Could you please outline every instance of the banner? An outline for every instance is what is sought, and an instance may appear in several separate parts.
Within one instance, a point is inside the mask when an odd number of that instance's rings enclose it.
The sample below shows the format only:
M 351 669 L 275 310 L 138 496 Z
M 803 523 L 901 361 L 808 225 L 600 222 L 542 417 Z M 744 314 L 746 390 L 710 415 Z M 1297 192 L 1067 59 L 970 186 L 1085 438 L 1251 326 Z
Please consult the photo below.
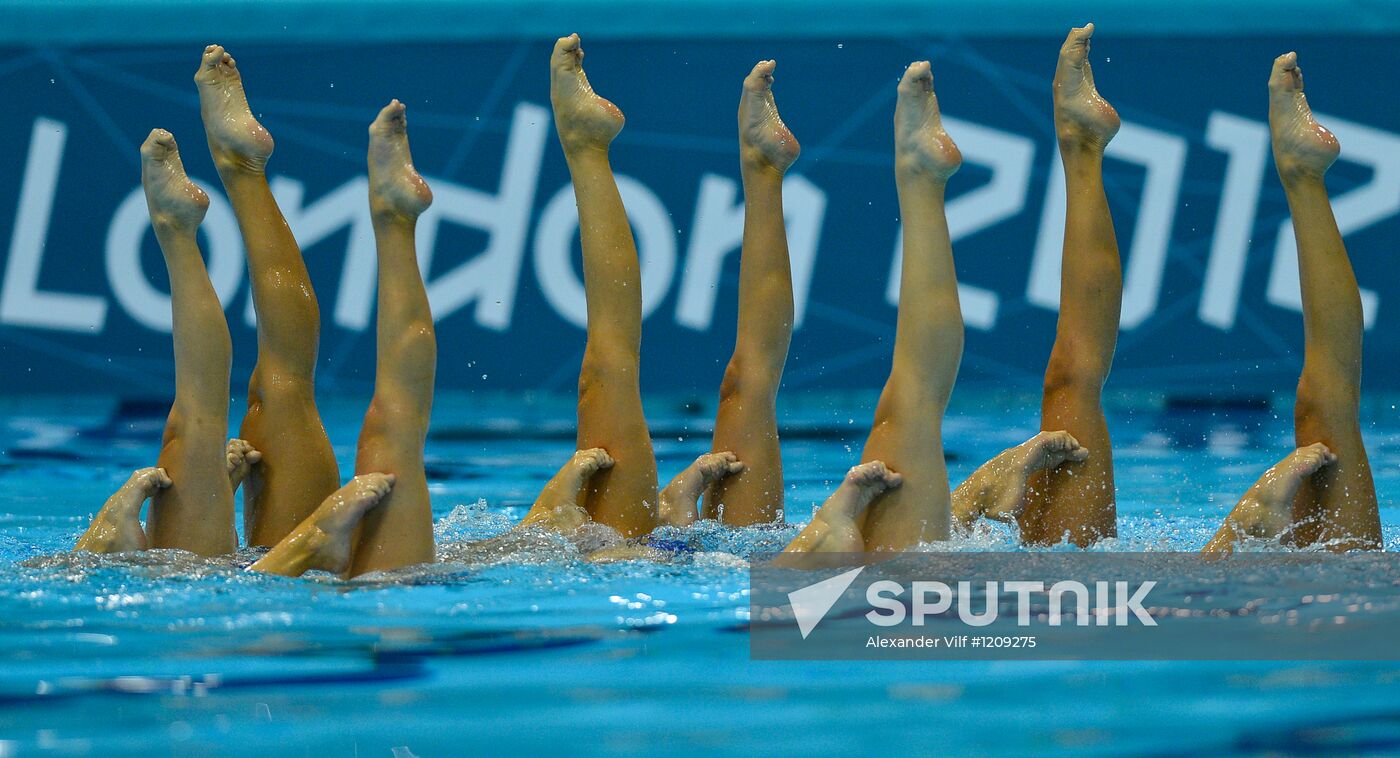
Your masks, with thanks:
M 878 388 L 888 372 L 898 297 L 899 219 L 891 167 L 895 83 L 909 60 L 932 59 L 938 97 L 966 163 L 950 183 L 948 210 L 968 334 L 960 382 L 1036 391 L 1055 330 L 1065 195 L 1051 123 L 1050 87 L 1060 37 L 993 40 L 584 41 L 592 83 L 628 115 L 612 159 L 638 242 L 644 301 L 643 388 L 714 394 L 733 345 L 743 202 L 738 173 L 735 115 L 741 80 L 756 59 L 776 58 L 776 102 L 804 149 L 784 188 L 798 319 L 784 389 Z M 574 200 L 548 108 L 547 63 L 552 39 L 520 42 L 401 45 L 241 45 L 233 49 L 255 112 L 278 141 L 269 171 L 273 190 L 305 253 L 322 314 L 320 380 L 326 389 L 367 387 L 373 378 L 375 263 L 366 197 L 365 127 L 390 97 L 406 102 L 414 157 L 437 199 L 419 224 L 419 254 L 439 331 L 439 386 L 445 389 L 572 391 L 583 347 L 585 322 Z M 1390 38 L 1180 39 L 1117 37 L 1101 28 L 1091 54 L 1099 88 L 1124 119 L 1105 161 L 1106 182 L 1125 269 L 1122 330 L 1110 388 L 1176 388 L 1221 395 L 1291 390 L 1301 364 L 1302 326 L 1294 240 L 1269 151 L 1265 83 L 1275 55 L 1297 48 L 1314 109 L 1343 145 L 1328 185 L 1362 290 L 1366 316 L 1366 390 L 1400 388 L 1400 283 L 1393 274 L 1400 199 L 1400 84 L 1383 76 L 1396 40 Z M 168 285 L 139 186 L 138 146 L 153 126 L 175 133 L 187 167 L 213 199 L 200 237 L 235 340 L 234 384 L 241 387 L 256 357 L 254 320 L 240 235 L 205 148 L 192 78 L 204 40 L 174 47 L 0 50 L 0 94 L 10 106 L 0 159 L 0 321 L 1 389 L 6 392 L 75 391 L 164 396 L 172 386 Z

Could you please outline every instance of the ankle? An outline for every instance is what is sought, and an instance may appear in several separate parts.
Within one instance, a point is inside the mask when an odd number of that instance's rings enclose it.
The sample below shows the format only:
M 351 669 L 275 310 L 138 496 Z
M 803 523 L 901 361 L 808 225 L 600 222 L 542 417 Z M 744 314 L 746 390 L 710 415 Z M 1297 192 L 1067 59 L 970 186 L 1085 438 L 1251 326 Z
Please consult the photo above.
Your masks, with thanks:
M 741 173 L 746 180 L 759 179 L 775 179 L 780 182 L 787 171 L 786 167 L 778 167 L 767 158 L 760 149 L 754 146 L 741 146 L 740 157 Z
M 1275 155 L 1276 168 L 1281 182 L 1287 190 L 1304 190 L 1320 188 L 1325 188 L 1324 178 L 1326 169 L 1318 169 L 1293 159 Z
M 1084 133 L 1072 127 L 1057 127 L 1057 142 L 1062 160 L 1068 169 L 1074 164 L 1097 169 L 1101 164 L 1107 146 L 1107 142 L 1094 135 Z
M 600 163 L 606 165 L 610 163 L 610 143 L 600 143 L 594 139 L 584 136 L 573 136 L 561 131 L 559 137 L 566 161 L 570 166 L 579 165 L 596 165 Z

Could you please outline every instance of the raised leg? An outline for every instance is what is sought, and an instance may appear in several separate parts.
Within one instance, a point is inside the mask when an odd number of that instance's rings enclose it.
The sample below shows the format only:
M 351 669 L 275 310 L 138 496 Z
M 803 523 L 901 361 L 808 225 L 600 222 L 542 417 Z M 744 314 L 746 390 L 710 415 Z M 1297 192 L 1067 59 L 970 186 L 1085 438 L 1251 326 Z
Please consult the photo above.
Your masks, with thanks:
M 778 114 L 772 91 L 774 60 L 758 62 L 744 81 L 739 111 L 740 158 L 745 200 L 744 228 L 740 267 L 739 308 L 735 349 L 722 380 L 712 451 L 732 451 L 748 464 L 746 470 L 711 484 L 704 497 L 704 517 L 735 525 L 776 522 L 783 519 L 784 484 L 776 418 L 776 399 L 790 343 L 794 317 L 792 283 L 782 204 L 783 174 L 799 155 L 800 146 Z
M 543 488 L 529 512 L 516 528 L 542 528 L 569 534 L 590 521 L 588 513 L 578 503 L 580 494 L 588 483 L 598 472 L 611 468 L 615 463 L 607 452 L 598 448 L 576 451 L 570 459 Z
M 186 177 L 175 140 L 169 132 L 157 128 L 142 145 L 142 179 L 153 228 L 164 257 L 171 284 L 176 389 L 175 400 L 166 425 L 157 466 L 167 473 L 172 484 L 155 494 L 147 523 L 150 547 L 177 548 L 208 556 L 233 552 L 237 548 L 233 496 L 225 460 L 228 420 L 231 341 L 221 304 L 210 281 L 197 242 L 197 229 L 208 207 L 208 197 Z
M 390 493 L 395 483 L 393 474 L 359 474 L 322 501 L 309 517 L 248 569 L 252 571 L 296 577 L 310 570 L 321 570 L 343 575 L 349 568 L 354 535 L 363 518 Z
M 1333 466 L 1338 458 L 1323 444 L 1314 444 L 1296 450 L 1264 473 L 1230 512 L 1202 553 L 1232 553 L 1237 544 L 1246 538 L 1265 539 L 1288 538 L 1294 527 L 1293 510 L 1296 495 L 1303 483 L 1324 469 Z
M 1033 477 L 1030 496 L 1018 522 L 1025 542 L 1050 545 L 1066 539 L 1082 546 L 1116 534 L 1116 514 L 1111 445 L 1101 400 L 1102 388 L 1108 376 L 1116 343 L 1122 293 L 1121 270 L 1115 234 L 1102 180 L 1103 151 L 1121 125 L 1115 110 L 1097 93 L 1088 57 L 1093 24 L 1071 30 L 1061 50 L 1053 86 L 1056 131 L 1066 179 L 1067 205 L 1062 263 L 1060 308 L 1056 339 L 1046 370 L 1042 406 L 1041 430 L 1065 430 L 1094 453 L 1087 460 L 1068 462 Z
M 890 471 L 882 461 L 870 461 L 850 469 L 843 482 L 814 515 L 811 521 L 785 549 L 785 553 L 807 553 L 811 552 L 850 553 L 864 552 L 869 541 L 862 533 L 860 523 L 862 515 L 877 497 L 890 495 L 901 488 L 901 475 Z
M 148 541 L 140 520 L 141 509 L 146 500 L 162 489 L 170 487 L 171 481 L 164 470 L 152 467 L 135 471 L 129 478 L 105 503 L 93 519 L 85 533 L 77 541 L 73 550 L 97 553 L 131 552 L 147 549 Z
M 746 467 L 733 452 L 723 451 L 703 454 L 676 476 L 659 494 L 658 524 L 679 527 L 690 526 L 698 517 L 698 501 L 701 494 L 708 488 L 713 492 L 716 485 L 743 473 Z
M 300 250 L 274 199 L 264 171 L 273 150 L 273 138 L 251 114 L 236 63 L 219 45 L 208 46 L 195 76 L 209 148 L 242 232 L 258 323 L 258 359 L 249 383 L 248 409 L 239 433 L 265 456 L 246 483 L 245 536 L 249 545 L 273 545 L 304 520 L 339 484 L 338 468 L 314 400 L 314 379 L 319 337 L 319 309 Z
M 350 567 L 351 575 L 433 561 L 432 515 L 424 465 L 424 449 L 432 404 L 436 363 L 436 342 L 432 316 L 416 257 L 415 228 L 417 218 L 431 203 L 433 194 L 413 166 L 408 144 L 404 104 L 396 100 L 383 108 L 369 130 L 369 165 L 370 203 L 378 256 L 377 355 L 375 392 L 361 429 L 355 473 L 385 472 L 397 477 L 393 490 L 362 522 Z
M 579 213 L 588 322 L 587 343 L 580 374 L 577 448 L 604 448 L 616 462 L 612 468 L 592 477 L 581 501 L 591 518 L 633 538 L 653 530 L 658 493 L 655 457 L 642 406 L 639 381 L 641 320 L 640 266 L 631 231 L 609 162 L 609 145 L 625 122 L 617 106 L 595 94 L 582 68 L 583 51 L 577 34 L 557 40 L 551 59 L 551 96 L 556 126 L 570 172 Z
M 941 437 L 943 414 L 956 378 L 963 348 L 963 327 L 950 240 L 944 209 L 945 183 L 961 164 L 961 154 L 942 126 L 928 61 L 910 63 L 899 85 L 895 121 L 895 165 L 904 243 L 900 298 L 892 367 L 876 410 L 874 423 L 862 453 L 862 462 L 882 461 L 902 476 L 903 485 L 879 497 L 864 515 L 863 532 L 867 549 L 878 551 L 899 550 L 930 540 L 946 539 L 949 533 L 950 495 Z
M 1056 467 L 1066 462 L 1081 462 L 1089 457 L 1089 451 L 1066 431 L 1040 433 L 1020 445 L 1007 449 L 980 467 L 952 492 L 953 526 L 965 530 L 982 517 L 1009 523 L 1022 513 L 1029 493 L 1028 484 L 1033 475 Z
M 1323 176 L 1339 153 L 1337 139 L 1314 119 L 1303 92 L 1303 81 L 1295 52 L 1277 58 L 1269 82 L 1271 134 L 1275 161 L 1289 203 L 1297 244 L 1305 332 L 1305 356 L 1295 404 L 1295 438 L 1299 448 L 1321 442 L 1336 455 L 1336 462 L 1304 480 L 1294 501 L 1295 541 L 1301 545 L 1323 543 L 1333 550 L 1381 548 L 1381 532 L 1374 484 L 1359 425 L 1363 317 L 1357 283 L 1333 214 Z

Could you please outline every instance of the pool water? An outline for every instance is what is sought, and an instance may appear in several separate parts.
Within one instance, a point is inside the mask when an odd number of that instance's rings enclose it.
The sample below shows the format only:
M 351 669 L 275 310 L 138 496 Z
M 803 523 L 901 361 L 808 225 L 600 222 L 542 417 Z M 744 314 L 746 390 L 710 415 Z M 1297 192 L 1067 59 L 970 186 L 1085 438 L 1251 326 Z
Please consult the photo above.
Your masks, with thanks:
M 679 536 L 701 549 L 672 563 L 584 564 L 579 547 L 563 538 L 508 541 L 486 548 L 469 543 L 506 531 L 573 447 L 569 398 L 441 397 L 428 452 L 440 564 L 346 583 L 323 575 L 294 580 L 241 573 L 235 560 L 206 562 L 159 551 L 123 560 L 97 556 L 42 558 L 68 549 L 110 491 L 156 456 L 164 407 L 93 400 L 7 400 L 0 417 L 0 758 L 29 755 L 274 755 L 435 756 L 528 751 L 691 754 L 721 750 L 900 754 L 911 750 L 992 753 L 1400 752 L 1400 666 L 1393 662 L 751 662 L 748 649 L 747 556 L 783 546 L 857 458 L 874 402 L 870 395 L 784 397 L 788 527 L 728 530 L 704 521 Z M 1216 407 L 1184 406 L 1145 396 L 1116 398 L 1109 413 L 1116 447 L 1120 537 L 1104 550 L 1196 550 L 1257 474 L 1292 448 L 1289 398 Z M 960 392 L 945 423 L 952 481 L 957 482 L 992 455 L 1034 433 L 1038 398 Z M 1400 426 L 1391 401 L 1368 397 L 1363 413 L 1388 550 L 1400 549 Z M 711 402 L 653 396 L 647 400 L 663 479 L 707 447 Z M 321 405 L 345 472 L 349 470 L 363 398 L 326 398 Z M 997 525 L 954 543 L 958 550 L 1017 550 L 1013 534 Z

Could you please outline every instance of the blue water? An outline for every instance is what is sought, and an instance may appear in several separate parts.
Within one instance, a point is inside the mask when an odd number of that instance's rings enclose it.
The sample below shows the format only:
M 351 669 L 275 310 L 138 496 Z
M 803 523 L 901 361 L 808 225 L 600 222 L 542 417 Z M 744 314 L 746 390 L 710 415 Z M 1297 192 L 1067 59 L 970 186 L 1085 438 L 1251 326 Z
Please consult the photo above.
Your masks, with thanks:
M 748 657 L 747 555 L 784 545 L 797 526 L 728 530 L 703 522 L 679 536 L 701 549 L 672 563 L 583 564 L 578 546 L 564 539 L 515 540 L 484 548 L 468 543 L 506 531 L 572 448 L 572 409 L 567 400 L 446 397 L 438 401 L 429 465 L 441 564 L 346 584 L 323 575 L 294 580 L 241 573 L 234 560 L 209 563 L 155 551 L 139 558 L 41 558 L 68 549 L 107 494 L 134 468 L 155 460 L 163 411 L 94 400 L 8 400 L 0 412 L 0 755 L 289 755 L 428 756 L 531 751 L 688 754 L 713 751 L 968 752 L 1143 753 L 1400 750 L 1400 666 L 1394 663 L 1008 662 L 751 662 Z M 1116 449 L 1121 535 L 1107 550 L 1199 549 L 1244 487 L 1291 446 L 1291 412 L 1284 397 L 1270 410 L 1169 411 L 1158 397 L 1117 398 L 1110 412 Z M 857 457 L 873 398 L 785 397 L 787 516 L 801 524 Z M 955 483 L 986 458 L 1033 433 L 1037 398 L 958 392 L 945 428 Z M 1391 402 L 1368 397 L 1363 416 L 1382 508 L 1387 549 L 1400 549 L 1400 425 Z M 712 408 L 676 397 L 647 401 L 664 477 L 707 446 Z M 348 470 L 363 400 L 328 398 L 321 403 L 343 467 Z M 998 525 L 956 543 L 958 549 L 1017 550 L 1011 533 Z M 594 531 L 587 548 L 613 539 Z

